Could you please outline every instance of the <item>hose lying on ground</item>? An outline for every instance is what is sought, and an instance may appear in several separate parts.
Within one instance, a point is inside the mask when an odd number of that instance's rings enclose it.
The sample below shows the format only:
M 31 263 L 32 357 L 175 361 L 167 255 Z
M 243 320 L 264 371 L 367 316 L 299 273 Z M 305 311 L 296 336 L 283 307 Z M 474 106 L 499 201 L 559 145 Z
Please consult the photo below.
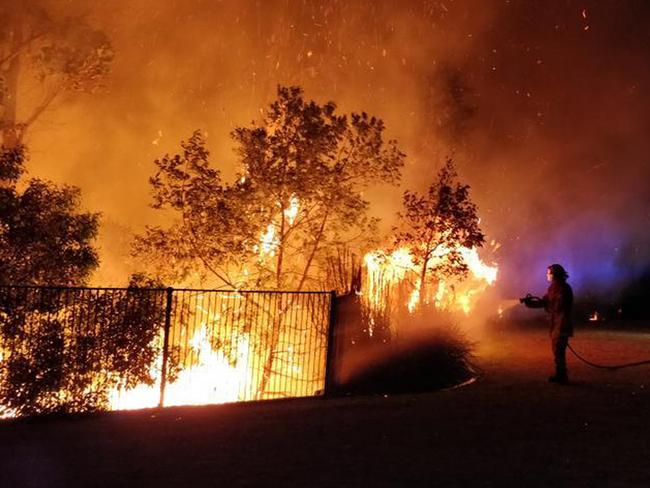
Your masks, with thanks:
M 650 364 L 650 359 L 636 362 L 625 363 L 616 365 L 606 365 L 594 363 L 584 358 L 577 353 L 569 343 L 568 345 L 569 350 L 581 361 L 595 368 L 614 370 L 631 367 L 638 366 L 646 364 Z

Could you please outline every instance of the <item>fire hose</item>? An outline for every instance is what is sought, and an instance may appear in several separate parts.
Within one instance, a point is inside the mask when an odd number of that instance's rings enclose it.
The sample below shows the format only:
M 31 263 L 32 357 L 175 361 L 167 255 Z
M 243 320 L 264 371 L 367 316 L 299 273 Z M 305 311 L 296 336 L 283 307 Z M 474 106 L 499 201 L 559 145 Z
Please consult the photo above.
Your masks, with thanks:
M 570 344 L 567 344 L 568 348 L 576 357 L 576 358 L 590 366 L 601 369 L 614 370 L 637 366 L 646 364 L 650 364 L 650 359 L 641 361 L 626 363 L 615 365 L 605 365 L 592 362 L 586 359 L 576 352 Z
M 600 364 L 590 361 L 583 357 L 569 344 L 567 344 L 568 349 L 570 350 L 577 359 L 592 367 L 600 369 L 614 370 L 650 364 L 650 359 L 640 361 L 611 365 Z M 520 299 L 520 303 L 524 304 L 530 308 L 543 308 L 543 299 L 527 294 L 526 297 Z

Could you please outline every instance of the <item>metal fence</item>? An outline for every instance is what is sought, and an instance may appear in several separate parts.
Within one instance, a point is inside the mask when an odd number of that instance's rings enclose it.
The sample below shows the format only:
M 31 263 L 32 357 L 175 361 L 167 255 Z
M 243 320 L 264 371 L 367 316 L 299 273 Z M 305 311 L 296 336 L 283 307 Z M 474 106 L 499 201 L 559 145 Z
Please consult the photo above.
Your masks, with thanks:
M 0 286 L 0 416 L 28 415 L 54 411 L 112 410 L 161 406 L 218 403 L 316 395 L 324 390 L 326 381 L 328 339 L 332 317 L 333 293 L 319 292 L 230 291 L 184 289 L 118 288 L 77 288 Z

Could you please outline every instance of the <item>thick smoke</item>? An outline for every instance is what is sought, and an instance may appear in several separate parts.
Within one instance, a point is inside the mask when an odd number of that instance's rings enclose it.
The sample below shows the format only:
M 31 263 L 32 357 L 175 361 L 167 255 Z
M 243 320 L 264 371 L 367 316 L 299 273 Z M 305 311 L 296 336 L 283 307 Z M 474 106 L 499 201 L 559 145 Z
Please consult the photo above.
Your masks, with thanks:
M 109 2 L 90 1 L 51 2 L 61 14 L 82 15 L 109 35 L 117 54 L 106 92 L 64 101 L 30 133 L 31 174 L 82 186 L 87 207 L 104 212 L 103 267 L 94 279 L 99 285 L 124 284 L 130 271 L 127 235 L 162 217 L 149 210 L 148 177 L 153 173 L 153 159 L 172 150 L 196 128 L 207 129 L 214 162 L 229 176 L 236 164 L 228 134 L 236 126 L 250 123 L 273 97 L 277 83 L 303 85 L 308 96 L 319 101 L 335 100 L 342 111 L 365 111 L 384 118 L 390 136 L 398 139 L 409 158 L 402 188 L 423 190 L 447 154 L 456 158 L 462 178 L 470 184 L 489 237 L 503 244 L 496 258 L 501 268 L 501 294 L 510 297 L 544 287 L 544 268 L 553 261 L 565 264 L 577 289 L 606 290 L 636 277 L 650 257 L 648 242 L 650 125 L 648 47 L 650 8 L 645 1 L 567 1 L 548 2 L 493 0 L 457 1 L 200 1 L 117 0 Z M 400 203 L 401 188 L 390 192 L 372 193 L 373 211 L 389 225 Z

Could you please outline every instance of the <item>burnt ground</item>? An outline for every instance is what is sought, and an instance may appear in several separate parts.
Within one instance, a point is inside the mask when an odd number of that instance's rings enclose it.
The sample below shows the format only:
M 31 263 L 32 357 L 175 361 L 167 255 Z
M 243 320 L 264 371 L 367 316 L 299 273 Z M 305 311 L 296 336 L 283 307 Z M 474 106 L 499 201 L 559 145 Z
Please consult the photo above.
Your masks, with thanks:
M 548 343 L 543 331 L 517 332 L 503 330 L 482 341 L 478 351 L 484 374 L 476 382 L 465 387 L 426 394 L 302 400 L 105 414 L 71 419 L 48 419 L 0 423 L 0 487 L 122 486 L 127 487 L 244 486 L 296 486 L 319 487 L 344 486 L 382 487 L 389 486 L 609 486 L 650 487 L 650 366 L 612 372 L 592 369 L 570 358 L 569 362 L 573 383 L 565 387 L 546 383 L 549 367 Z M 650 355 L 650 333 L 592 329 L 580 331 L 572 344 L 590 358 L 606 361 L 647 359 Z

